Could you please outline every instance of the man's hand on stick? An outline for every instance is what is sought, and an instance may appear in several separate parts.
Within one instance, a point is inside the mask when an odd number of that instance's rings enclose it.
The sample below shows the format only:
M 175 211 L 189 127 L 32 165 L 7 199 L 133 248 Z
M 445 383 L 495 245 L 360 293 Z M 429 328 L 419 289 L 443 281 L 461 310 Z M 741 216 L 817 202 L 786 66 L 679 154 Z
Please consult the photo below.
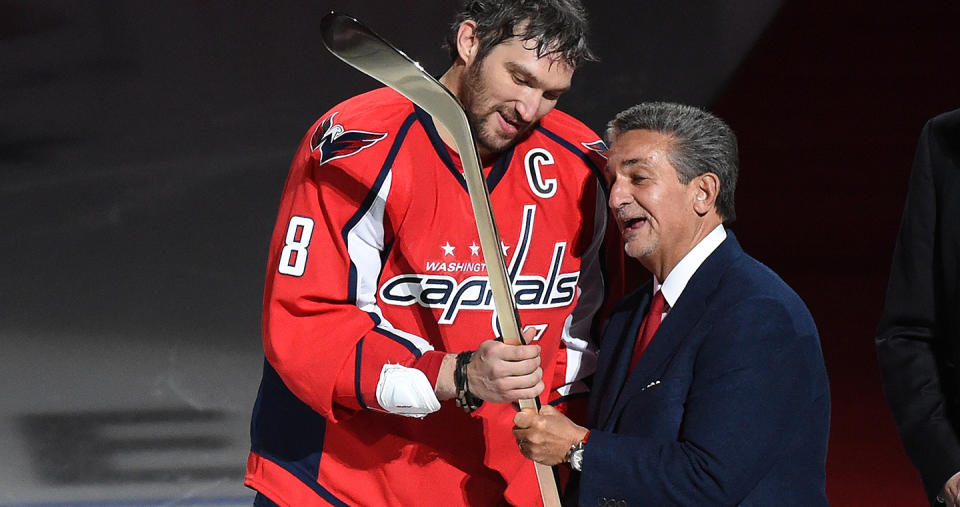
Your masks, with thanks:
M 540 345 L 508 345 L 496 340 L 486 340 L 475 350 L 466 369 L 468 377 L 467 384 L 472 395 L 485 401 L 496 403 L 509 403 L 524 399 L 533 399 L 540 395 L 545 387 L 542 379 L 543 373 L 540 364 Z M 443 361 L 435 390 L 440 400 L 455 398 L 457 394 L 455 374 L 457 354 L 448 354 Z M 525 341 L 530 342 L 536 334 L 536 329 L 530 328 L 523 333 Z
M 523 399 L 533 399 L 540 395 L 545 387 L 542 380 L 543 374 L 540 364 L 540 345 L 509 345 L 493 340 L 489 340 L 482 343 L 474 353 L 467 369 L 470 389 L 472 394 L 486 401 L 498 403 L 513 402 Z M 529 341 L 533 335 L 532 329 L 524 333 L 525 340 Z
M 587 433 L 587 429 L 576 424 L 552 406 L 544 404 L 539 414 L 535 410 L 525 409 L 515 415 L 513 432 L 523 455 L 532 460 L 545 465 L 554 465 L 564 462 L 568 452 L 573 445 L 582 440 Z

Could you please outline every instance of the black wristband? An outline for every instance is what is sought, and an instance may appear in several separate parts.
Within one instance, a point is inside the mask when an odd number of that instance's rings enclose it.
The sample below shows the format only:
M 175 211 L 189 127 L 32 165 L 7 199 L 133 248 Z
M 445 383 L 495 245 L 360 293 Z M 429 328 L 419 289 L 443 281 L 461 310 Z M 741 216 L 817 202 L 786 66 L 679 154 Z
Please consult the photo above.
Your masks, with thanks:
M 484 401 L 471 393 L 469 389 L 469 383 L 467 371 L 467 367 L 472 358 L 473 351 L 466 351 L 458 354 L 456 360 L 456 365 L 454 373 L 454 377 L 457 395 L 456 400 L 457 406 L 463 408 L 465 412 L 469 413 L 478 409 Z

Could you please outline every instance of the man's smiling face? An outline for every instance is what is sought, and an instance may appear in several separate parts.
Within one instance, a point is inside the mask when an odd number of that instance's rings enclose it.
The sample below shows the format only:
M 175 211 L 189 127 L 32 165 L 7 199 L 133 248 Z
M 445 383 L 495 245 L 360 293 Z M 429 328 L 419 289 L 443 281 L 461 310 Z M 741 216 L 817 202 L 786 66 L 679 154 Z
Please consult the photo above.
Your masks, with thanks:
M 696 235 L 697 215 L 694 209 L 696 186 L 681 183 L 676 170 L 667 156 L 671 147 L 671 137 L 651 130 L 631 130 L 622 133 L 611 143 L 605 172 L 610 188 L 609 207 L 614 213 L 624 241 L 626 253 L 650 269 L 655 266 L 673 266 L 688 252 L 691 239 Z
M 529 132 L 541 118 L 554 108 L 560 95 L 569 89 L 574 71 L 564 60 L 551 53 L 538 58 L 533 41 L 525 42 L 515 37 L 495 46 L 481 61 L 472 61 L 467 69 L 459 97 L 474 128 L 480 153 L 484 157 L 504 151 Z

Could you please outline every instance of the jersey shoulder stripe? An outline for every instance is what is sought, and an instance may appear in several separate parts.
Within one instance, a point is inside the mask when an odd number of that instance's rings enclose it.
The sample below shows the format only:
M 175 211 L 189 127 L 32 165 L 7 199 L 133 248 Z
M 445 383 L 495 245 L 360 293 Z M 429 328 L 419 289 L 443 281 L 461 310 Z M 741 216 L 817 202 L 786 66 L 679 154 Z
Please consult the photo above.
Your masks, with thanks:
M 591 171 L 601 181 L 603 181 L 603 176 L 601 168 L 597 162 L 591 158 L 588 152 L 577 147 L 573 142 L 550 130 L 541 124 L 536 130 L 540 132 L 578 157 Z M 587 147 L 588 142 L 581 142 L 581 145 L 588 150 L 593 150 Z M 591 142 L 595 144 L 596 140 Z
M 386 178 L 390 172 L 395 158 L 415 118 L 414 114 L 410 114 L 401 126 L 394 141 L 389 153 L 383 163 L 374 183 L 357 211 L 347 222 L 341 232 L 341 236 L 345 244 L 349 241 L 348 236 L 353 229 L 368 212 L 375 201 Z M 350 263 L 348 298 L 355 305 L 357 301 L 357 269 L 355 263 Z
M 562 111 L 554 109 L 541 120 L 538 130 L 583 160 L 599 178 L 603 181 L 602 169 L 605 164 L 606 152 L 606 145 L 594 131 L 572 116 Z

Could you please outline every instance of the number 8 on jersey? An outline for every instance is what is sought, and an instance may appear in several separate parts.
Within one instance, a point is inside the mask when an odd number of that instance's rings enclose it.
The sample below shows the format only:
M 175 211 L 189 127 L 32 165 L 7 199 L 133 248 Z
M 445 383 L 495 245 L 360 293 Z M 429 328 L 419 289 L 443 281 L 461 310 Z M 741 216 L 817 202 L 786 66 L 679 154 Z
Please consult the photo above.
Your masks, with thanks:
M 281 253 L 278 271 L 283 274 L 299 277 L 304 274 L 308 255 L 307 248 L 310 242 L 315 222 L 311 218 L 302 216 L 293 216 L 290 220 L 285 239 L 285 245 Z

